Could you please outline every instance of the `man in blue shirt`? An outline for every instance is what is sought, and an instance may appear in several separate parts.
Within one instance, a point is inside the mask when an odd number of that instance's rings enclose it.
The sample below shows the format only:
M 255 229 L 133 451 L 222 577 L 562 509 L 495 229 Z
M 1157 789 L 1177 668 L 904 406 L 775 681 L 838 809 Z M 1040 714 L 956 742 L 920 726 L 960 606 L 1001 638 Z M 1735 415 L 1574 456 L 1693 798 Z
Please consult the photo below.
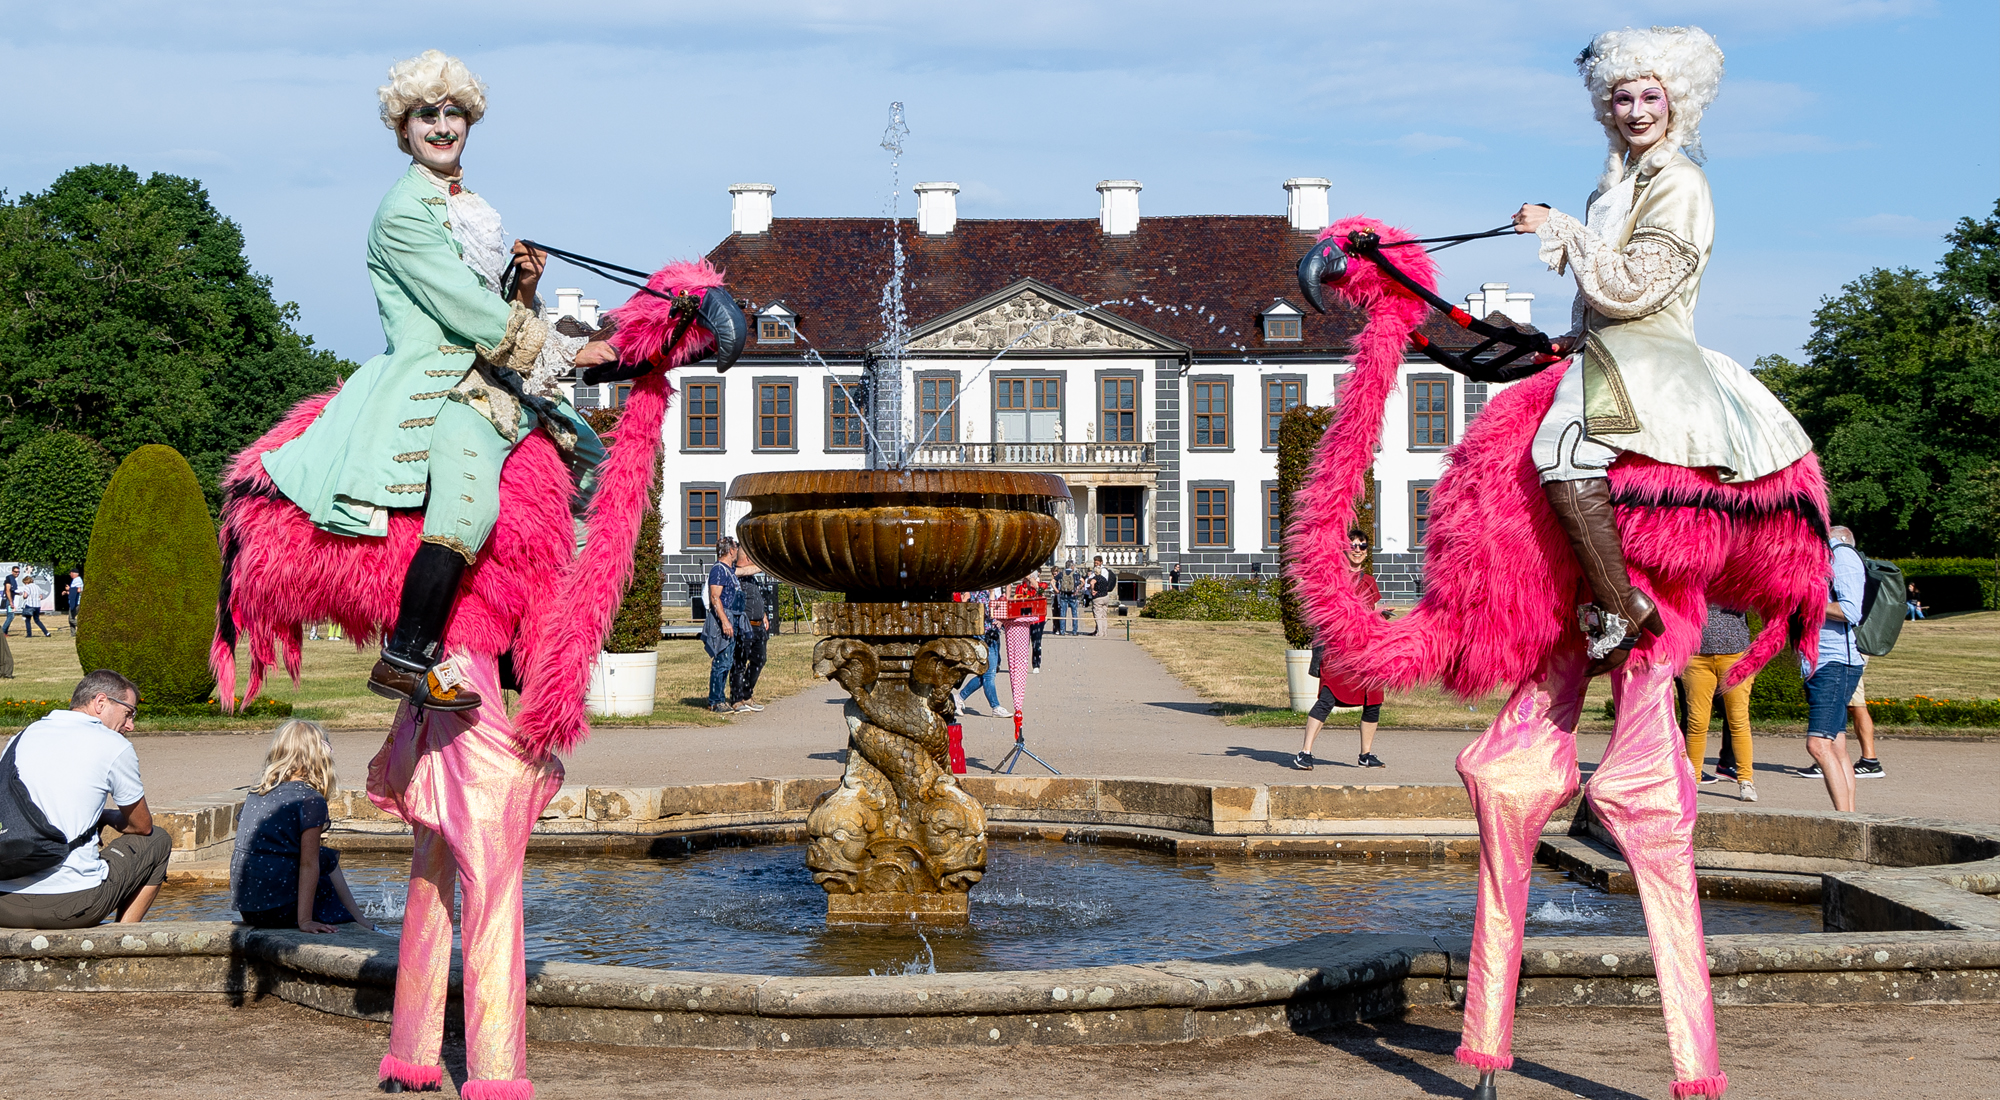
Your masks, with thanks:
M 1848 812 L 1855 810 L 1855 777 L 1847 752 L 1845 735 L 1849 702 L 1863 670 L 1864 658 L 1856 646 L 1853 626 L 1860 621 L 1867 574 L 1850 529 L 1835 526 L 1829 531 L 1832 562 L 1832 586 L 1825 621 L 1819 631 L 1817 661 L 1809 666 L 1800 662 L 1808 706 L 1808 748 L 1824 779 L 1835 811 Z
M 707 584 L 707 614 L 702 637 L 712 660 L 708 701 L 711 710 L 717 713 L 735 713 L 729 701 L 730 672 L 733 666 L 742 607 L 740 587 L 735 570 L 741 562 L 738 544 L 734 538 L 720 537 L 716 549 L 717 560 L 709 572 Z

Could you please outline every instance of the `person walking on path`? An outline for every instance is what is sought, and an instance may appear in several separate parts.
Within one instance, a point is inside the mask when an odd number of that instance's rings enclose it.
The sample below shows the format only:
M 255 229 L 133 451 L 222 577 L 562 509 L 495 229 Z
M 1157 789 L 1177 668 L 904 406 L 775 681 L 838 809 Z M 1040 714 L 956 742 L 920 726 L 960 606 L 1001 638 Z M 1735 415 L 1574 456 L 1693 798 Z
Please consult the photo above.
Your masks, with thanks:
M 5 624 L 0 629 L 0 637 L 10 633 L 12 623 L 17 616 L 17 610 L 22 584 L 19 566 L 14 566 L 4 580 L 0 580 L 0 603 L 4 603 L 5 613 Z
M 1700 647 L 1684 668 L 1681 677 L 1686 703 L 1686 749 L 1691 765 L 1703 784 L 1716 782 L 1718 777 L 1703 770 L 1717 686 L 1749 647 L 1750 635 L 1745 613 L 1709 605 Z M 1756 802 L 1751 734 L 1748 710 L 1754 676 L 1746 679 L 1721 697 L 1741 801 Z
M 1067 561 L 1055 574 L 1055 614 L 1054 633 L 1058 635 L 1066 633 L 1073 635 L 1081 633 L 1078 618 L 1078 598 L 1084 582 L 1083 576 L 1074 567 L 1073 561 Z
M 960 691 L 961 714 L 976 716 L 980 713 L 963 703 L 975 692 L 983 688 L 991 716 L 998 718 L 1011 718 L 1013 712 L 1001 713 L 996 683 L 997 672 L 1000 666 L 1001 636 L 999 625 L 992 613 L 991 601 L 1002 597 L 999 590 L 981 590 L 965 594 L 965 601 L 980 604 L 984 627 L 983 640 L 987 648 L 987 667 L 984 673 L 969 678 Z
M 1866 575 L 1860 554 L 1854 548 L 1852 532 L 1844 527 L 1832 527 L 1828 544 L 1832 560 L 1832 581 L 1826 619 L 1819 631 L 1817 659 L 1811 667 L 1800 662 L 1808 708 L 1807 738 L 1814 765 L 1825 782 L 1834 810 L 1851 813 L 1855 808 L 1855 779 L 1846 748 L 1846 729 L 1850 701 L 1862 673 L 1862 658 L 1854 639 L 1854 624 L 1859 622 Z
M 748 552 L 739 548 L 736 572 L 739 582 L 743 611 L 730 673 L 730 706 L 736 712 L 761 712 L 764 707 L 754 701 L 755 688 L 767 658 L 767 641 L 771 626 L 769 607 L 771 602 L 767 587 L 755 577 L 762 569 L 749 559 Z
M 1356 766 L 1363 768 L 1385 767 L 1386 763 L 1372 753 L 1372 743 L 1379 724 L 1383 692 L 1378 689 L 1371 690 L 1335 674 L 1319 652 L 1314 653 L 1320 683 L 1318 697 L 1308 714 L 1302 747 L 1292 762 L 1298 770 L 1311 771 L 1314 763 L 1312 752 L 1316 738 L 1334 707 L 1361 707 L 1359 754 Z M 1381 601 L 1379 586 L 1366 564 L 1370 542 L 1364 532 L 1351 529 L 1346 554 L 1351 581 L 1357 592 L 1370 606 L 1380 609 Z
M 1860 666 L 1847 707 L 1848 720 L 1853 724 L 1860 750 L 1860 757 L 1853 762 L 1853 774 L 1856 779 L 1880 779 L 1886 774 L 1875 750 L 1875 728 L 1868 705 L 1865 684 L 1865 670 L 1870 657 L 1856 648 L 1852 657 Z M 1816 762 L 1796 772 L 1801 778 L 1823 778 L 1822 767 Z
M 1111 607 L 1117 603 L 1117 583 L 1115 575 L 1105 566 L 1103 557 L 1099 556 L 1094 559 L 1092 571 L 1088 579 L 1090 600 L 1089 604 L 1094 620 L 1094 637 L 1101 639 L 1109 636 Z
M 75 634 L 78 623 L 78 615 L 84 584 L 79 571 L 71 570 L 69 574 L 68 589 L 68 621 L 71 634 Z
M 734 664 L 739 620 L 742 609 L 740 585 L 737 578 L 738 545 L 735 539 L 726 536 L 719 539 L 716 548 L 716 561 L 708 574 L 706 613 L 701 636 L 705 649 L 711 657 L 708 703 L 711 712 L 726 714 L 735 712 L 729 701 L 730 673 Z
M 125 676 L 105 669 L 85 674 L 72 693 L 70 710 L 54 710 L 16 735 L 0 755 L 0 766 L 16 791 L 23 791 L 51 830 L 68 839 L 71 848 L 59 864 L 0 881 L 0 927 L 52 929 L 90 928 L 114 913 L 121 924 L 142 921 L 163 883 L 173 841 L 164 829 L 153 829 L 135 749 L 126 736 L 133 727 L 139 691 Z M 104 827 L 121 834 L 101 847 L 94 843 Z
M 43 621 L 41 615 L 47 596 L 39 581 L 31 577 L 23 587 L 22 599 L 24 628 L 24 637 L 31 637 L 35 627 L 40 626 L 45 637 L 50 637 L 51 633 Z

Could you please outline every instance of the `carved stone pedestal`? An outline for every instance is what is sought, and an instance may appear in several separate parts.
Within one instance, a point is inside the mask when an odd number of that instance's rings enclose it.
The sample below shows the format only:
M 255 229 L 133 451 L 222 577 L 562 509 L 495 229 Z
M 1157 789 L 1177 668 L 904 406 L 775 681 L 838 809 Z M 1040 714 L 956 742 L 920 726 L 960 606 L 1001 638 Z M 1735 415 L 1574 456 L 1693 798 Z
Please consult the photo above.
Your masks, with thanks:
M 963 924 L 967 918 L 967 892 L 984 874 L 986 855 L 984 808 L 958 785 L 947 764 L 947 726 L 954 711 L 953 690 L 968 673 L 983 673 L 987 664 L 978 605 L 946 602 L 821 603 L 815 620 L 823 637 L 814 651 L 814 673 L 837 681 L 851 696 L 843 711 L 849 732 L 847 767 L 840 786 L 817 802 L 809 816 L 807 866 L 829 896 L 828 923 L 894 923 Z

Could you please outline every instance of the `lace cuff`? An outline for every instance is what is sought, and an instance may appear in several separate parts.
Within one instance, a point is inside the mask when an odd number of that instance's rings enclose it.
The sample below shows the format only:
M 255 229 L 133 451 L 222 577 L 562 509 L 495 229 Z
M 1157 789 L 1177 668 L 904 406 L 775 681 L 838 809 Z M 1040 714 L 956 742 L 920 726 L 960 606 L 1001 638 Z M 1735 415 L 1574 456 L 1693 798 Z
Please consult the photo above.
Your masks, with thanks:
M 1681 291 L 1698 266 L 1699 254 L 1693 245 L 1667 230 L 1645 225 L 1633 231 L 1629 245 L 1620 251 L 1568 216 L 1554 211 L 1538 234 L 1544 243 L 1539 255 L 1560 273 L 1564 260 L 1574 271 L 1580 295 L 1594 312 L 1611 319 L 1628 320 L 1654 313 Z
M 482 360 L 495 365 L 507 367 L 525 376 L 532 370 L 549 338 L 554 335 L 548 324 L 518 302 L 510 303 L 509 314 L 502 338 L 492 346 L 478 345 L 477 350 Z
M 541 397 L 552 398 L 561 396 L 560 379 L 572 370 L 576 354 L 588 341 L 589 337 L 571 337 L 551 328 L 530 370 L 522 372 L 525 392 Z

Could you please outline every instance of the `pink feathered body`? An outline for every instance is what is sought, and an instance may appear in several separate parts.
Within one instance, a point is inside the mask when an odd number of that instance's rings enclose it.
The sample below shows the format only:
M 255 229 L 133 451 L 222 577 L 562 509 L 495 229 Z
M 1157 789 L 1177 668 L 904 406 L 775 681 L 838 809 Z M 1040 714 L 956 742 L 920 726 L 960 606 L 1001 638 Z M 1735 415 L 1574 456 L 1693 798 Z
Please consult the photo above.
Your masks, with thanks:
M 1573 552 L 1541 489 L 1529 448 L 1565 368 L 1561 364 L 1496 394 L 1447 455 L 1447 467 L 1432 493 L 1422 596 L 1412 612 L 1387 622 L 1362 603 L 1346 579 L 1344 547 L 1411 332 L 1426 319 L 1430 306 L 1357 257 L 1333 289 L 1369 317 L 1355 343 L 1352 372 L 1344 381 L 1334 422 L 1321 442 L 1286 538 L 1294 556 L 1288 567 L 1334 667 L 1374 688 L 1396 691 L 1436 682 L 1468 699 L 1538 680 L 1559 638 L 1576 627 L 1575 606 L 1587 599 Z M 1758 611 L 1766 622 L 1747 655 L 1730 670 L 1729 685 L 1754 674 L 1794 636 L 1811 657 L 1827 594 L 1826 494 L 1814 455 L 1749 484 L 1723 484 L 1713 471 L 1670 466 L 1628 453 L 1610 471 L 1623 542 L 1633 581 L 1655 598 L 1666 626 L 1664 635 L 1642 644 L 1635 658 L 1679 664 L 1698 647 L 1708 603 Z M 1424 286 L 1435 287 L 1436 266 L 1420 247 L 1388 249 L 1390 259 Z M 1330 225 L 1321 239 L 1370 228 L 1390 242 L 1414 236 L 1363 217 Z
M 568 751 L 588 736 L 584 702 L 590 671 L 632 573 L 635 542 L 645 511 L 654 506 L 662 424 L 673 392 L 666 371 L 698 357 L 714 342 L 710 332 L 696 323 L 659 368 L 635 381 L 609 445 L 587 521 L 586 548 L 576 554 L 570 514 L 572 482 L 554 443 L 539 428 L 517 446 L 502 469 L 499 521 L 475 563 L 466 571 L 446 636 L 447 649 L 497 655 L 511 650 L 523 688 L 514 727 L 525 752 Z M 297 684 L 304 625 L 324 620 L 338 622 L 358 648 L 368 648 L 394 629 L 404 571 L 417 546 L 423 515 L 417 510 L 391 511 L 387 538 L 357 538 L 324 533 L 273 486 L 259 459 L 304 431 L 332 397 L 330 392 L 304 400 L 269 432 L 236 457 L 225 476 L 221 531 L 225 579 L 211 658 L 226 709 L 234 703 L 237 640 L 248 643 L 251 670 L 242 701 L 256 698 L 269 667 L 280 660 Z M 666 301 L 641 293 L 612 313 L 620 327 L 612 342 L 628 364 L 655 358 L 671 328 Z M 724 275 L 703 261 L 671 264 L 652 277 L 654 289 L 693 293 L 723 286 Z

